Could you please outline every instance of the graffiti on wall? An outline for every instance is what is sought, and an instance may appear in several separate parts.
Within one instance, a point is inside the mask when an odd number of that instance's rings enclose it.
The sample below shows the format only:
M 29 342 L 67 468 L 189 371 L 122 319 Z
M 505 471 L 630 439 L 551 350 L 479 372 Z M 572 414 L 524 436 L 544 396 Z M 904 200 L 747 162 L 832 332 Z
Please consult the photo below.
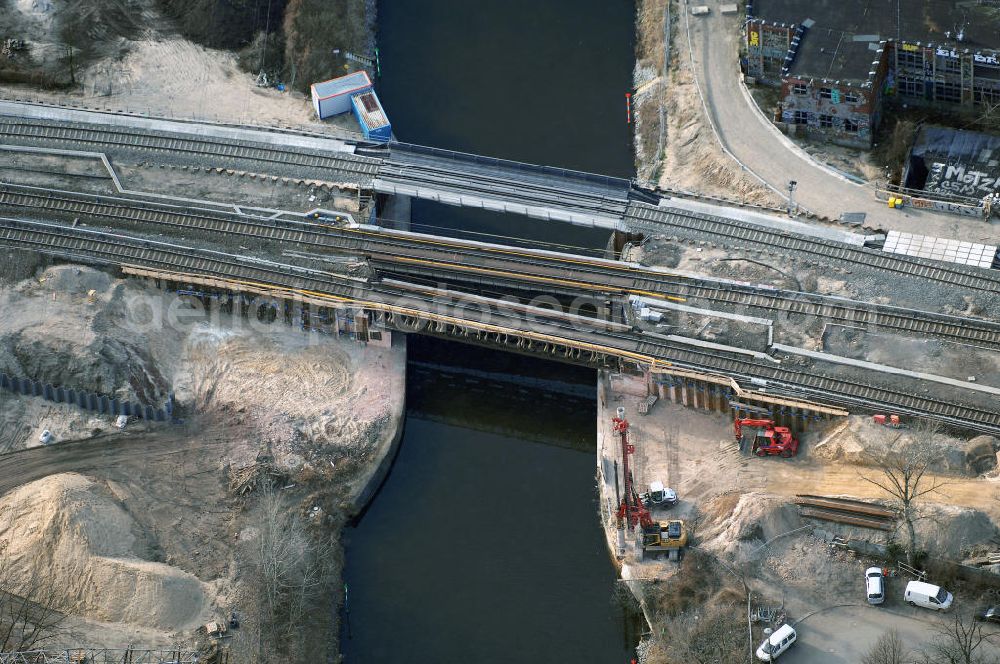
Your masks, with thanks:
M 979 198 L 1000 191 L 1000 179 L 995 174 L 959 163 L 933 162 L 930 166 L 927 180 L 924 189 L 930 192 L 935 192 Z
M 908 204 L 917 209 L 926 209 L 967 216 L 984 217 L 984 211 L 982 207 L 929 199 L 914 197 L 903 197 L 904 203 Z

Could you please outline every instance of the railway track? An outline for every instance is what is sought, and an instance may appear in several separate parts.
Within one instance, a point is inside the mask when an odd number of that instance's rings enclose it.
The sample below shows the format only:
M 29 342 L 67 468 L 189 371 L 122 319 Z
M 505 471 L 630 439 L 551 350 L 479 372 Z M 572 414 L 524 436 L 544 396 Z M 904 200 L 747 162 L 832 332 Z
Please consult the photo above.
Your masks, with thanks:
M 205 135 L 177 134 L 109 125 L 64 123 L 49 123 L 35 120 L 29 121 L 5 117 L 0 119 L 0 138 L 14 143 L 55 143 L 62 147 L 71 143 L 90 151 L 105 152 L 119 152 L 124 149 L 146 152 L 185 156 L 200 164 L 213 163 L 215 159 L 227 162 L 249 162 L 281 167 L 298 171 L 305 169 L 326 179 L 339 180 L 348 179 L 368 186 L 380 169 L 381 159 L 352 154 L 348 152 L 338 153 L 298 147 L 288 148 L 277 145 L 256 143 Z
M 739 220 L 704 214 L 698 214 L 673 208 L 663 208 L 641 203 L 632 203 L 625 218 L 635 227 L 663 230 L 673 228 L 685 233 L 694 232 L 723 239 L 728 243 L 738 242 L 753 248 L 787 251 L 821 260 L 828 264 L 848 265 L 879 270 L 907 278 L 917 277 L 931 281 L 989 293 L 1000 292 L 1000 270 L 986 270 L 859 247 L 820 238 L 800 236 L 782 231 L 744 223 Z
M 524 290 L 544 290 L 562 286 L 591 285 L 604 292 L 660 298 L 680 298 L 692 306 L 775 319 L 785 316 L 810 316 L 844 326 L 907 336 L 928 337 L 993 350 L 1000 350 L 1000 323 L 982 319 L 949 315 L 850 300 L 840 297 L 777 289 L 753 284 L 715 280 L 587 259 L 581 256 L 561 258 L 546 252 L 536 252 L 529 258 L 517 257 L 518 253 L 528 254 L 529 250 L 498 249 L 494 261 L 483 263 L 484 250 L 464 251 L 456 242 L 451 256 L 428 254 L 429 264 L 414 263 L 402 253 L 370 256 L 372 265 L 381 271 L 436 278 L 448 271 L 459 281 L 514 286 Z
M 837 297 L 798 292 L 788 292 L 747 285 L 724 284 L 688 278 L 678 287 L 666 291 L 692 301 L 702 300 L 716 307 L 725 307 L 735 311 L 756 310 L 773 314 L 811 316 L 845 326 L 917 337 L 933 337 L 952 342 L 993 350 L 1000 350 L 1000 323 L 982 319 L 954 316 L 855 301 Z M 659 282 L 639 282 L 639 288 L 652 290 L 663 289 Z
M 812 401 L 890 410 L 941 420 L 960 427 L 996 434 L 1000 432 L 1000 412 L 940 398 L 924 397 L 880 386 L 863 384 L 817 373 L 814 369 L 797 369 L 777 366 L 736 353 L 704 348 L 619 330 L 579 329 L 573 322 L 560 320 L 532 321 L 517 312 L 504 310 L 500 303 L 486 324 L 482 307 L 469 308 L 453 307 L 445 310 L 450 324 L 519 333 L 594 350 L 633 361 L 670 366 L 731 377 L 757 387 L 764 386 L 769 394 L 803 396 Z M 111 233 L 47 223 L 2 219 L 0 223 L 0 243 L 68 258 L 121 266 L 128 265 L 174 273 L 204 274 L 240 283 L 260 283 L 279 289 L 295 289 L 332 296 L 331 307 L 339 301 L 398 310 L 415 319 L 443 309 L 432 293 L 422 296 L 324 272 L 164 242 L 155 242 L 118 233 Z
M 910 388 L 896 388 L 822 374 L 818 369 L 799 369 L 769 362 L 748 360 L 746 356 L 672 342 L 658 342 L 651 346 L 649 341 L 644 341 L 637 349 L 639 353 L 669 357 L 672 365 L 732 377 L 748 385 L 754 385 L 771 393 L 779 393 L 802 398 L 820 400 L 831 405 L 870 409 L 885 406 L 891 411 L 919 417 L 928 417 L 959 427 L 968 427 L 981 431 L 1000 431 L 1000 410 L 995 407 L 962 403 L 928 394 L 920 396 L 916 382 L 903 381 L 899 384 L 911 384 Z
M 925 336 L 1000 351 L 1000 323 L 852 301 L 836 297 L 783 291 L 733 282 L 714 281 L 656 271 L 611 261 L 418 235 L 370 229 L 348 229 L 289 219 L 267 219 L 216 209 L 196 208 L 128 198 L 59 191 L 21 185 L 0 184 L 0 210 L 49 218 L 54 214 L 110 225 L 145 224 L 174 229 L 178 232 L 198 231 L 315 247 L 367 256 L 375 267 L 390 268 L 406 257 L 435 259 L 434 266 L 450 265 L 460 273 L 484 257 L 507 266 L 508 279 L 530 284 L 525 278 L 533 273 L 546 279 L 557 278 L 625 295 L 636 293 L 679 297 L 734 311 L 758 310 L 770 316 L 785 315 L 811 316 L 842 325 L 906 335 Z
M 857 500 L 809 495 L 798 495 L 795 500 L 801 515 L 812 518 L 846 524 L 887 531 L 894 529 L 897 517 L 894 511 L 884 507 Z
M 476 195 L 485 198 L 501 199 L 506 202 L 528 206 L 565 208 L 572 211 L 615 218 L 623 217 L 627 207 L 627 200 L 607 197 L 599 193 L 580 190 L 567 191 L 556 187 L 519 180 L 507 179 L 475 172 L 460 173 L 444 167 L 409 163 L 395 163 L 390 160 L 383 163 L 378 178 L 392 183 L 453 192 L 462 196 Z

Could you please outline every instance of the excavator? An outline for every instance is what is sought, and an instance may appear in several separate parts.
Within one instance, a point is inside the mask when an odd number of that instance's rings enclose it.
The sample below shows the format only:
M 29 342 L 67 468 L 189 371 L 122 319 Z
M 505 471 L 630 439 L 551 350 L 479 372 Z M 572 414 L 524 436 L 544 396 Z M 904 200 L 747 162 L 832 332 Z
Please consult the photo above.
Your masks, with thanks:
M 737 418 L 734 424 L 735 439 L 741 451 L 761 457 L 773 455 L 779 455 L 784 458 L 790 458 L 797 453 L 799 442 L 792 434 L 789 428 L 776 426 L 774 421 L 769 419 L 761 419 Z
M 612 421 L 615 433 L 619 435 L 622 447 L 624 486 L 624 495 L 621 499 L 617 515 L 620 529 L 624 528 L 626 523 L 630 530 L 640 525 L 642 532 L 642 558 L 649 554 L 666 553 L 671 561 L 679 561 L 688 542 L 688 535 L 684 522 L 679 519 L 673 519 L 666 522 L 655 521 L 635 488 L 629 461 L 629 457 L 635 450 L 628 437 L 629 423 L 624 417 L 624 409 L 620 407 Z

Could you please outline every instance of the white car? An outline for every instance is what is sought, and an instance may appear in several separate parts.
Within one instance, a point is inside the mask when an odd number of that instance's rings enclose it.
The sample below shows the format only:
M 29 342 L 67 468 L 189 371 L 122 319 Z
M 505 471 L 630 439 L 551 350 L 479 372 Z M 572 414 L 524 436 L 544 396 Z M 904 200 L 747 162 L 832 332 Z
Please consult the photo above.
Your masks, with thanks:
M 791 646 L 796 641 L 797 635 L 796 630 L 789 625 L 785 624 L 776 629 L 759 647 L 756 651 L 756 656 L 760 661 L 771 662 L 775 660 Z
M 884 578 L 881 567 L 871 567 L 866 570 L 865 575 L 867 600 L 869 604 L 876 605 L 882 604 L 885 599 L 884 582 Z

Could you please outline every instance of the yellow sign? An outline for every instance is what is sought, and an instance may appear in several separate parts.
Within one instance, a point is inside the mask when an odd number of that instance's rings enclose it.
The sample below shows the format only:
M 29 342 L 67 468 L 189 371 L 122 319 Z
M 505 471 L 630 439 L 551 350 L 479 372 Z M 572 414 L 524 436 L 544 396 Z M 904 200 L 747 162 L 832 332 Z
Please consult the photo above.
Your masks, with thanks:
M 903 51 L 914 52 L 918 51 L 919 47 L 913 44 L 903 43 L 901 46 Z
M 751 31 L 749 34 L 749 42 L 750 46 L 754 46 L 754 47 L 759 45 L 759 33 L 756 31 Z

